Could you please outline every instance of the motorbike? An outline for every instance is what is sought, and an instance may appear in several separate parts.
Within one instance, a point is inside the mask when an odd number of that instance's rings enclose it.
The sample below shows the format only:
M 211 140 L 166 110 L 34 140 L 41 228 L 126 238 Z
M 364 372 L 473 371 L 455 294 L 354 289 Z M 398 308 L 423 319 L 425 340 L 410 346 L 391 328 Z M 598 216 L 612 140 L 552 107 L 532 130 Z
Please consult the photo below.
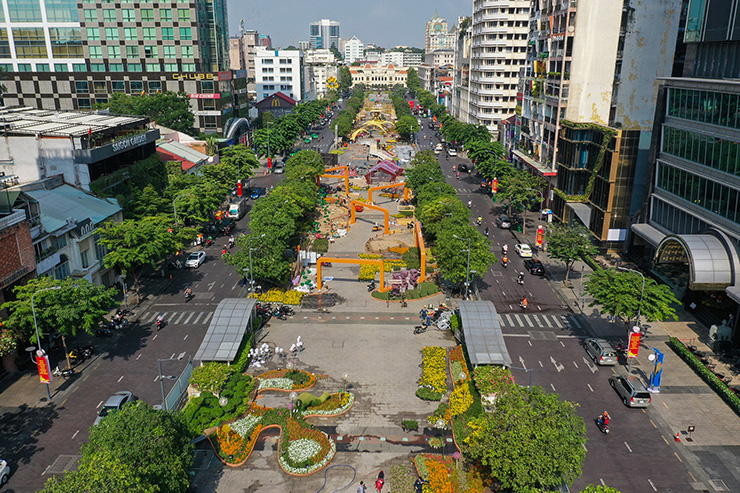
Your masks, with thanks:
M 374 281 L 373 281 L 368 284 L 367 285 L 367 291 L 370 292 L 374 291 L 376 288 L 377 287 Z
M 180 270 L 184 267 L 183 266 L 182 262 L 178 259 L 179 260 L 169 261 L 167 264 L 167 268 L 171 270 Z
M 163 317 L 162 319 L 158 318 L 156 321 L 156 325 L 157 331 L 161 330 L 161 328 L 163 328 L 165 324 Z
M 505 244 L 502 248 L 502 254 L 507 255 L 508 253 L 508 246 L 506 245 Z
M 476 221 L 476 225 L 478 226 L 482 225 L 482 220 L 479 216 Z
M 280 309 L 276 308 L 273 313 L 272 315 L 276 318 L 280 320 L 287 320 L 287 316 L 285 314 L 284 315 Z
M 502 264 L 504 268 L 507 268 L 508 266 L 508 260 L 502 260 Z
M 74 369 L 71 368 L 67 369 L 61 370 L 58 365 L 57 366 L 53 371 L 53 375 L 58 376 L 60 376 L 66 379 L 67 379 L 74 375 Z
M 605 423 L 602 416 L 598 416 L 595 420 L 597 426 L 600 430 L 603 433 L 608 435 L 609 433 L 609 424 Z
M 75 346 L 69 354 L 69 358 L 76 363 L 84 362 L 91 357 L 94 351 L 93 346 L 87 346 L 83 347 L 79 346 Z
M 109 323 L 109 328 L 119 330 L 125 327 L 128 323 L 127 319 L 126 319 L 121 316 L 115 315 L 111 320 L 110 325 Z
M 523 285 L 524 283 L 524 276 L 521 275 L 517 277 L 517 282 L 519 285 Z
M 425 325 L 419 325 L 414 328 L 413 334 L 416 335 L 421 334 L 427 331 L 428 327 Z
M 521 301 L 520 299 L 519 305 L 522 309 L 526 309 L 528 304 L 526 300 L 527 299 L 522 299 Z
M 287 305 L 282 305 L 279 309 L 281 313 L 282 314 L 286 316 L 293 316 L 295 313 L 292 307 L 291 307 Z
M 112 333 L 110 329 L 106 327 L 102 327 L 95 330 L 95 336 L 98 337 L 108 337 L 112 336 Z

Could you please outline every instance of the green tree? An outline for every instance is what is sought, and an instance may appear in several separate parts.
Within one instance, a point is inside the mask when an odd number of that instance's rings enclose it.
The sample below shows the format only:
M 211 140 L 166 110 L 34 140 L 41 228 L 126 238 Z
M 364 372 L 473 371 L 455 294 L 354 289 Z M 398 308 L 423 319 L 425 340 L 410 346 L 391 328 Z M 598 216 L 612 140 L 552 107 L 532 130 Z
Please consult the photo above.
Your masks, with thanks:
M 445 183 L 444 175 L 434 153 L 427 149 L 417 153 L 411 163 L 412 167 L 411 171 L 407 173 L 406 183 L 412 190 L 417 191 L 425 184 L 431 182 L 436 182 L 440 184 Z
M 206 153 L 210 156 L 215 155 L 218 151 L 218 140 L 216 135 L 212 134 L 205 136 L 206 148 Z
M 156 215 L 166 211 L 169 203 L 155 188 L 151 183 L 142 190 L 135 194 L 129 213 L 125 216 L 134 219 L 138 219 L 147 216 Z
M 110 109 L 111 113 L 147 116 L 159 125 L 178 131 L 188 133 L 193 133 L 194 116 L 191 110 L 189 95 L 183 92 L 165 92 L 160 93 L 137 95 L 128 95 L 120 93 L 111 94 L 108 102 L 99 106 Z
M 490 414 L 485 413 L 473 419 L 471 425 L 474 431 L 465 441 L 468 446 L 465 454 L 486 468 L 492 477 L 500 482 L 503 490 L 527 493 L 556 490 L 564 479 L 568 484 L 581 475 L 585 458 L 586 428 L 584 421 L 576 412 L 577 404 L 560 400 L 558 395 L 545 393 L 540 387 L 531 389 L 510 390 L 497 398 L 494 412 Z
M 418 91 L 421 87 L 421 83 L 417 73 L 416 69 L 412 68 L 408 68 L 407 73 L 407 87 L 413 92 Z
M 416 213 L 418 218 L 424 226 L 424 233 L 427 240 L 434 241 L 437 237 L 440 231 L 449 228 L 453 224 L 467 224 L 469 220 L 469 209 L 454 195 L 454 188 L 451 194 L 440 196 L 433 200 L 424 201 L 417 209 Z M 424 188 L 431 188 L 433 184 L 429 184 Z
M 188 490 L 190 483 L 190 472 L 193 466 L 193 449 L 184 419 L 181 414 L 155 410 L 142 401 L 135 401 L 125 405 L 123 409 L 106 417 L 101 423 L 91 428 L 88 442 L 82 446 L 82 457 L 79 464 L 79 471 L 66 473 L 63 478 L 51 478 L 42 491 L 48 493 L 62 493 L 84 491 L 94 492 L 121 491 L 176 493 Z
M 584 489 L 579 493 L 620 493 L 620 491 L 615 488 L 603 485 L 598 485 L 590 484 Z
M 116 290 L 92 283 L 83 278 L 68 277 L 60 280 L 45 276 L 28 281 L 25 285 L 14 287 L 15 300 L 4 303 L 1 307 L 10 313 L 5 325 L 15 334 L 16 339 L 36 341 L 33 312 L 34 307 L 40 335 L 57 332 L 62 335 L 66 353 L 66 337 L 76 335 L 81 330 L 91 335 L 111 308 L 116 305 Z M 34 296 L 39 290 L 43 290 Z
M 623 319 L 627 330 L 633 325 L 633 320 L 637 320 L 638 313 L 648 321 L 662 321 L 669 317 L 678 320 L 675 309 L 678 301 L 669 287 L 663 284 L 659 284 L 653 279 L 645 278 L 643 295 L 643 277 L 635 272 L 606 269 L 599 269 L 592 272 L 585 286 L 585 292 L 594 298 L 589 306 L 601 305 L 601 312 Z
M 402 116 L 398 118 L 395 124 L 395 131 L 399 134 L 400 138 L 407 141 L 410 140 L 414 133 L 419 131 L 420 129 L 417 119 L 412 116 Z
M 515 170 L 514 172 L 500 180 L 498 196 L 505 200 L 508 200 L 509 214 L 511 214 L 512 208 L 516 210 L 525 211 L 532 207 L 533 204 L 542 202 L 546 185 L 546 181 L 542 177 L 533 175 L 524 170 Z M 523 233 L 526 233 L 526 215 L 523 215 Z
M 546 238 L 547 244 L 547 253 L 549 257 L 563 261 L 566 267 L 566 273 L 565 282 L 567 283 L 569 279 L 569 275 L 575 261 L 596 255 L 598 250 L 591 240 L 591 235 L 584 227 L 553 223 L 548 226 Z
M 465 281 L 467 270 L 468 244 L 466 240 L 470 239 L 470 272 L 475 271 L 479 276 L 483 276 L 489 267 L 496 262 L 496 257 L 490 250 L 490 245 L 486 238 L 474 227 L 468 223 L 462 224 L 452 221 L 446 222 L 444 228 L 439 228 L 436 245 L 431 248 L 438 261 L 441 276 L 448 281 L 459 283 Z M 470 279 L 474 278 L 472 273 Z
M 336 60 L 340 61 L 344 60 L 344 56 L 343 55 L 337 48 L 337 47 L 332 44 L 333 45 L 329 48 L 332 54 L 335 56 Z
M 282 237 L 273 237 L 266 233 L 253 233 L 237 237 L 236 241 L 240 249 L 227 256 L 226 262 L 234 267 L 239 276 L 249 272 L 250 264 L 249 246 L 251 237 L 251 254 L 253 273 L 253 277 L 256 281 L 265 280 L 277 284 L 282 284 L 286 282 L 290 273 L 292 264 L 292 256 L 286 256 L 286 251 L 288 247 L 287 239 Z M 253 218 L 250 223 L 254 222 Z
M 339 72 L 338 80 L 339 86 L 339 91 L 344 92 L 349 91 L 352 86 L 353 82 L 351 73 L 349 68 L 345 66 L 341 66 Z

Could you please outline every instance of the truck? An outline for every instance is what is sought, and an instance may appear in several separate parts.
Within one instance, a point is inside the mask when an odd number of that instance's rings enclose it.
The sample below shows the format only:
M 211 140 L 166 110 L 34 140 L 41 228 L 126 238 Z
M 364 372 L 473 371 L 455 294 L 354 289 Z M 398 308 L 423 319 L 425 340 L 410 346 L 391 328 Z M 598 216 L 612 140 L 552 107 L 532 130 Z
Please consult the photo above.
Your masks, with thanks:
M 230 204 L 227 216 L 229 218 L 240 220 L 247 211 L 247 202 L 245 199 L 241 199 Z

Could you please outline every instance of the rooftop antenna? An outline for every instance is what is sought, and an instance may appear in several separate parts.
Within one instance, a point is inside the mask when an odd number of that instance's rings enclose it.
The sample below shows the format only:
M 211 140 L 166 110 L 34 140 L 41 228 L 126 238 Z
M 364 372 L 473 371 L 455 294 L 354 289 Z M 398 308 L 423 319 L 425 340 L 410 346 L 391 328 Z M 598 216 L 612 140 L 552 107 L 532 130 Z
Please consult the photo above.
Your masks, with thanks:
M 240 34 L 243 38 L 245 30 L 245 21 L 242 17 L 242 19 L 240 19 L 240 26 L 239 31 L 240 29 Z

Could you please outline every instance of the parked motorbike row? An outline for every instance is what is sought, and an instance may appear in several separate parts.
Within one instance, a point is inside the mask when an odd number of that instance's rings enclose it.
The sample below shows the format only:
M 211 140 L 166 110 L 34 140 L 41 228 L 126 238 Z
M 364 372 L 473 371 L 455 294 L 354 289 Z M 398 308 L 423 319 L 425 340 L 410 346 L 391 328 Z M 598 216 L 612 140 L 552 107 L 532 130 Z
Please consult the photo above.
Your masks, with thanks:
M 295 313 L 292 307 L 288 305 L 274 305 L 270 303 L 258 303 L 255 308 L 256 315 L 260 317 L 263 321 L 265 323 L 274 317 L 280 320 L 287 320 L 287 317 L 295 315 Z
M 91 358 L 94 352 L 93 346 L 90 345 L 86 346 L 77 346 L 71 350 L 68 356 L 72 363 L 76 365 L 85 361 Z

